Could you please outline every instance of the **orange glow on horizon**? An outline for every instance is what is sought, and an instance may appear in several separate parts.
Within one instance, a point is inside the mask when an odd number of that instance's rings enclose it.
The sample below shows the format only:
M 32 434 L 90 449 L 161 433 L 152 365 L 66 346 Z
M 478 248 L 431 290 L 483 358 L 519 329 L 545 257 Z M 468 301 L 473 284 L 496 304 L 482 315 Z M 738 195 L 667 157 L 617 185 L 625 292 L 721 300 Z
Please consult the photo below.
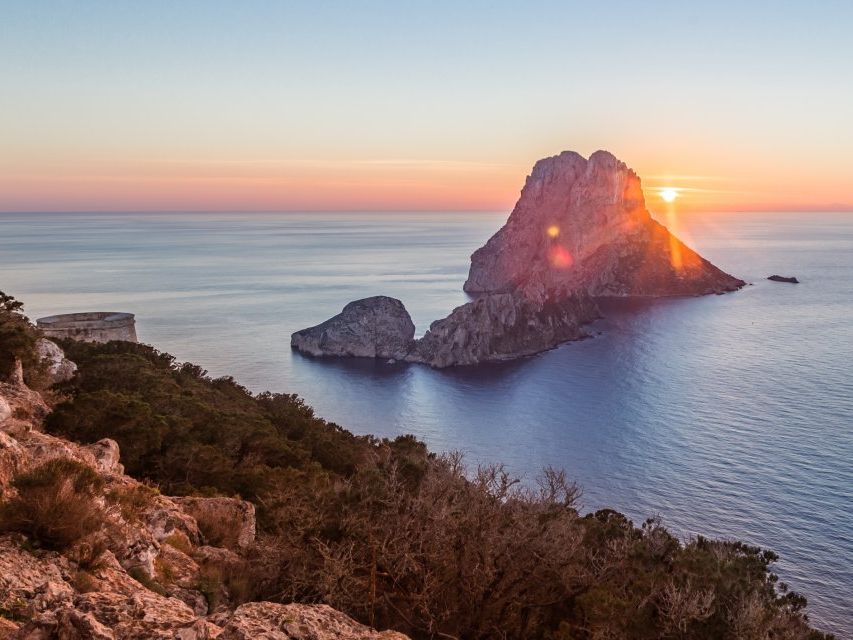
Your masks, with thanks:
M 548 153 L 536 151 L 512 162 L 412 159 L 368 159 L 304 160 L 188 158 L 135 160 L 120 162 L 57 156 L 48 161 L 36 154 L 12 159 L 0 158 L 0 211 L 317 211 L 340 210 L 396 211 L 511 211 L 535 159 Z M 789 176 L 757 163 L 747 167 L 722 167 L 733 160 L 719 157 L 707 150 L 679 158 L 684 168 L 680 173 L 658 170 L 666 160 L 654 156 L 635 162 L 636 150 L 615 153 L 634 168 L 642 180 L 648 209 L 666 216 L 666 224 L 676 223 L 668 207 L 677 200 L 679 214 L 755 210 L 782 211 L 808 210 L 853 211 L 853 199 L 845 176 L 825 171 Z

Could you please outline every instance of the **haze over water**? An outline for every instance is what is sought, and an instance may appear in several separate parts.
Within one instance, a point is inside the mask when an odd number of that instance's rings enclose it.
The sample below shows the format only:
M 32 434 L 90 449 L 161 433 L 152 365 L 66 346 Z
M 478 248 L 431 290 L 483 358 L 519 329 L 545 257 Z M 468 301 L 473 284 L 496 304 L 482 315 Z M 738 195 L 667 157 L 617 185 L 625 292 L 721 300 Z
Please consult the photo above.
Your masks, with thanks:
M 657 513 L 676 533 L 735 538 L 778 551 L 781 578 L 809 597 L 812 618 L 820 628 L 839 633 L 853 629 L 853 410 L 853 214 L 767 214 L 685 215 L 678 231 L 687 242 L 719 267 L 754 284 L 735 294 L 616 305 L 592 329 L 596 337 L 513 363 L 437 371 L 421 366 L 357 360 L 313 360 L 290 351 L 289 333 L 335 315 L 350 300 L 379 293 L 403 299 L 421 335 L 431 322 L 467 300 L 461 289 L 470 256 L 505 220 L 506 214 L 0 214 L 0 288 L 24 301 L 29 317 L 76 311 L 111 310 L 135 312 L 140 339 L 208 369 L 214 375 L 231 375 L 252 389 L 297 392 L 324 417 L 358 433 L 392 437 L 411 432 L 437 451 L 463 449 L 471 463 L 499 460 L 529 479 L 544 465 L 562 467 L 584 487 L 583 509 L 613 507 L 638 521 Z M 765 281 L 771 273 L 798 276 L 799 286 Z

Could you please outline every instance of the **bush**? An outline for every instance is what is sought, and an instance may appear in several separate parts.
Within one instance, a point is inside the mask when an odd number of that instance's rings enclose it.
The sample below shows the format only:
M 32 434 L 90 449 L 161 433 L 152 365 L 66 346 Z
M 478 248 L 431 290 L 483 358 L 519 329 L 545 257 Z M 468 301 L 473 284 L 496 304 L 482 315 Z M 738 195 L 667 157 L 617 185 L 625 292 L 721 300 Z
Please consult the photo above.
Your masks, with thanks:
M 72 459 L 58 458 L 49 461 L 29 472 L 15 476 L 13 484 L 18 494 L 0 506 L 0 530 L 24 533 L 45 548 L 60 550 L 65 549 L 84 537 L 98 530 L 104 521 L 103 513 L 95 500 L 95 494 L 102 489 L 102 480 L 93 469 Z
M 108 501 L 117 506 L 124 520 L 130 523 L 136 523 L 140 521 L 145 511 L 154 505 L 159 492 L 156 488 L 145 484 L 139 484 L 129 487 L 122 487 L 111 490 L 106 496 Z
M 41 375 L 43 367 L 36 351 L 36 343 L 39 338 L 39 332 L 29 321 L 23 313 L 23 304 L 12 297 L 0 291 L 0 381 L 8 379 L 14 371 L 16 359 L 21 361 L 26 375 L 32 375 L 34 379 L 41 380 L 45 377 Z M 36 387 L 41 385 L 32 385 Z

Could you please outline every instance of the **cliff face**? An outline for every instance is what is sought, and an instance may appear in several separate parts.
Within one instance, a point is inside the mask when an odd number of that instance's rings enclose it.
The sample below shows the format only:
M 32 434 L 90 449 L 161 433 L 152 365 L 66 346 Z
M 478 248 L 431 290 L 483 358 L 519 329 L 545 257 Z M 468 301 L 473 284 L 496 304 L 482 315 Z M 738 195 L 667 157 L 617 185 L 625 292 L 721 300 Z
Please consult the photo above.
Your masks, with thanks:
M 500 293 L 487 295 L 457 308 L 446 318 L 433 322 L 428 332 L 420 339 L 406 359 L 411 362 L 422 362 L 438 368 L 454 365 L 466 365 L 517 358 L 547 350 L 561 343 L 586 337 L 583 326 L 599 317 L 597 307 L 590 297 L 584 294 L 551 295 L 540 299 L 512 293 Z
M 317 356 L 326 355 L 403 359 L 410 351 L 415 328 L 410 316 L 401 301 L 385 296 L 376 296 L 351 302 L 345 306 L 341 313 L 318 325 L 292 333 L 291 345 L 304 353 Z
M 261 602 L 240 604 L 225 576 L 239 576 L 255 543 L 255 511 L 252 503 L 229 497 L 170 498 L 124 474 L 117 443 L 109 438 L 85 447 L 42 432 L 41 423 L 50 410 L 40 394 L 24 386 L 20 375 L 0 385 L 0 640 L 135 640 L 141 638 L 153 640 L 235 640 L 264 637 L 273 640 L 407 640 L 406 636 L 392 632 L 379 633 L 326 606 Z M 73 367 L 56 344 L 39 346 L 67 367 Z M 47 531 L 65 543 L 45 545 Z M 81 494 L 84 482 L 94 490 Z
M 652 218 L 646 207 L 639 177 L 634 172 L 608 152 L 599 150 L 587 159 L 574 152 L 564 152 L 536 163 L 507 222 L 486 244 L 472 255 L 470 271 L 463 289 L 471 293 L 493 293 L 540 287 L 547 289 L 584 290 L 593 296 L 652 296 L 697 295 L 735 291 L 746 283 L 723 272 L 682 243 Z

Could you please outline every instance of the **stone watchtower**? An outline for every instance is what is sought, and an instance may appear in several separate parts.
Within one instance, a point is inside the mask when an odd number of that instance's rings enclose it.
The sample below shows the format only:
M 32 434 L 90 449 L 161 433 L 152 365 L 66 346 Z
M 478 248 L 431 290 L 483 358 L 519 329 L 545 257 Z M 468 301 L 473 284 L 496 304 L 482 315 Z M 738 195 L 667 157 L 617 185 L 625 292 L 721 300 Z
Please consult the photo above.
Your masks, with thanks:
M 68 338 L 80 341 L 105 343 L 114 340 L 137 342 L 134 314 L 115 312 L 89 312 L 85 313 L 60 314 L 37 319 L 36 324 L 46 338 Z

